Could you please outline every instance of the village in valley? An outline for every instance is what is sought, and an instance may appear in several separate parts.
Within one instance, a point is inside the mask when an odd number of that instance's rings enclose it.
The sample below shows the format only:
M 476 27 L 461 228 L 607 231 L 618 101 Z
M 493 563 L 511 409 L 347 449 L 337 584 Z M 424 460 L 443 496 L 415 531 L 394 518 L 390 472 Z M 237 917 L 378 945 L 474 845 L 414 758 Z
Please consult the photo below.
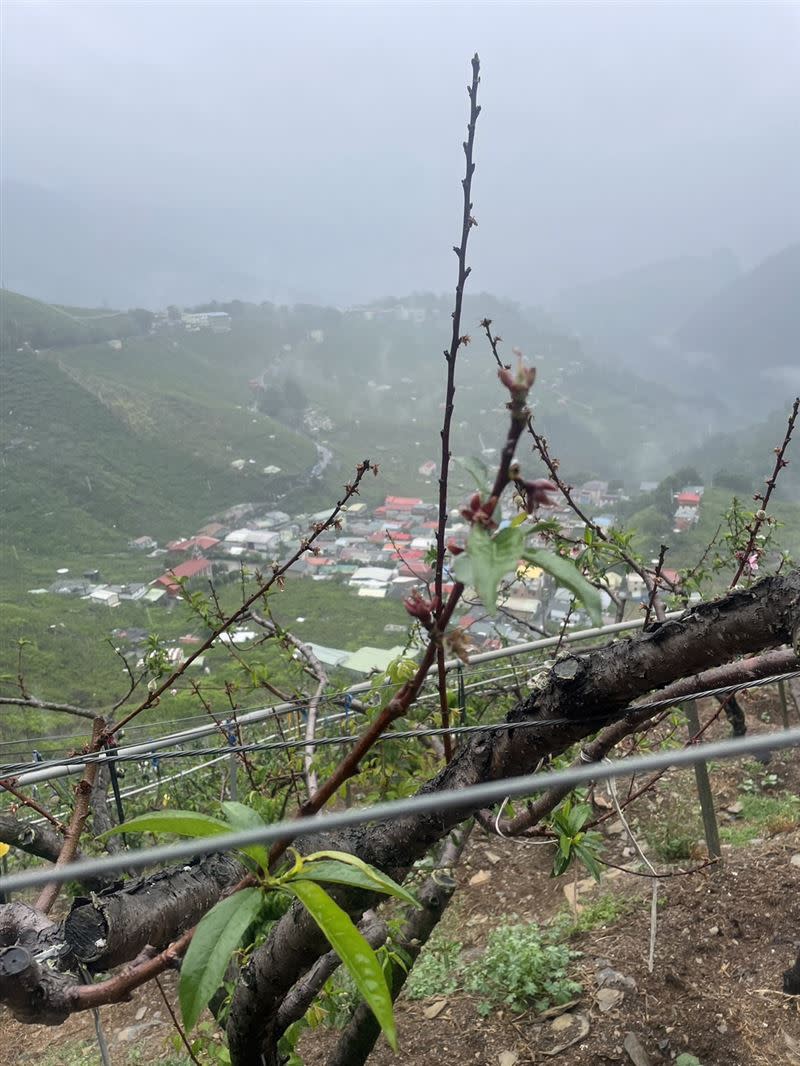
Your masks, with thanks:
M 127 602 L 171 610 L 190 592 L 223 584 L 267 569 L 288 559 L 306 537 L 328 519 L 331 511 L 294 515 L 252 503 L 232 507 L 191 534 L 160 545 L 147 533 L 128 541 L 130 553 L 163 560 L 164 572 L 150 582 L 107 583 L 97 569 L 74 575 L 65 567 L 58 570 L 57 579 L 49 588 L 33 589 L 29 592 L 72 595 L 111 609 Z M 316 535 L 313 546 L 292 566 L 292 577 L 319 582 L 336 582 L 356 598 L 405 600 L 414 589 L 425 590 L 432 582 L 438 506 L 419 497 L 387 495 L 383 503 L 373 508 L 362 502 L 348 503 L 333 526 Z M 589 623 L 588 614 L 572 602 L 570 592 L 532 564 L 521 561 L 502 586 L 497 615 L 489 616 L 471 588 L 466 590 L 457 624 L 473 651 L 487 651 Z M 321 663 L 363 676 L 383 671 L 398 655 L 415 653 L 404 644 L 406 629 L 400 625 L 386 625 L 386 631 L 398 634 L 391 648 L 365 646 L 353 651 L 307 642 Z M 621 490 L 610 491 L 608 481 L 590 480 L 572 490 L 575 503 L 603 530 L 615 525 L 614 511 L 626 498 Z M 634 607 L 647 599 L 644 583 L 637 573 L 607 575 L 616 600 L 601 592 L 606 622 L 620 621 L 627 605 Z M 687 485 L 674 495 L 674 532 L 686 531 L 698 521 L 704 486 Z M 541 516 L 556 522 L 564 538 L 580 543 L 585 523 L 566 504 L 547 509 Z M 469 528 L 456 508 L 450 513 L 446 539 L 463 544 Z M 186 645 L 200 641 L 188 634 L 166 652 L 175 665 L 183 661 Z M 236 644 L 246 644 L 258 635 L 242 626 L 219 639 Z M 436 468 L 432 459 L 420 465 L 419 474 L 428 478 Z M 147 631 L 120 633 L 142 646 Z M 508 523 L 514 515 L 510 501 L 501 515 L 501 524 Z M 663 569 L 664 578 L 674 583 L 678 571 Z M 656 483 L 642 482 L 639 492 L 653 492 Z M 449 571 L 445 565 L 445 593 L 451 589 Z

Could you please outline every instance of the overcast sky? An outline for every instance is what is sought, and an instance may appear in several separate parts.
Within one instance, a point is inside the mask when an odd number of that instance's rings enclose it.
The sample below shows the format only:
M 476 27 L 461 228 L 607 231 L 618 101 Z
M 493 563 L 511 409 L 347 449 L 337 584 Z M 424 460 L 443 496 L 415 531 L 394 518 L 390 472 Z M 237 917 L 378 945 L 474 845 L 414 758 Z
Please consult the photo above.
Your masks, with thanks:
M 347 302 L 416 289 L 449 290 L 455 278 L 451 245 L 457 240 L 469 58 L 478 49 L 483 73 L 475 182 L 474 287 L 535 304 L 561 287 L 668 256 L 732 248 L 747 265 L 799 237 L 800 227 L 800 6 L 789 3 L 511 4 L 425 3 L 197 3 L 4 0 L 3 178 L 42 187 L 97 213 L 99 227 L 112 211 L 123 234 L 129 217 L 132 242 L 154 227 L 164 239 L 151 255 L 169 258 L 169 243 L 194 233 L 193 252 L 230 275 L 239 271 L 253 288 L 284 285 L 313 297 Z M 27 238 L 32 246 L 40 239 L 33 216 Z M 184 269 L 164 260 L 167 273 Z

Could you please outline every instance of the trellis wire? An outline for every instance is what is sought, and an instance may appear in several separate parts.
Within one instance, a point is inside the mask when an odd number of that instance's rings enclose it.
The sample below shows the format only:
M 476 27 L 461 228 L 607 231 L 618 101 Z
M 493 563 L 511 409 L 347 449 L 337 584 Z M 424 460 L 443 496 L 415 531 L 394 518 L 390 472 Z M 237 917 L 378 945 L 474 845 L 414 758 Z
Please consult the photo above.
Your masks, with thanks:
M 593 627 L 558 636 L 544 638 L 470 656 L 470 667 L 551 647 L 578 642 L 600 636 L 610 635 L 642 628 L 645 621 L 641 618 L 599 627 Z M 237 714 L 237 724 L 241 726 L 251 724 L 279 714 L 290 714 L 301 708 L 308 700 L 299 698 L 284 703 Z M 175 742 L 179 736 L 187 740 L 211 734 L 218 730 L 217 723 L 207 723 L 164 739 Z M 344 692 L 323 697 L 324 701 L 341 701 L 347 694 L 354 695 L 375 690 L 371 681 L 365 681 L 350 687 Z M 449 672 L 463 664 L 459 658 L 446 660 L 445 667 Z M 673 611 L 664 616 L 666 622 L 682 617 L 683 611 Z M 144 723 L 133 723 L 128 728 L 146 728 Z
M 78 754 L 73 756 L 0 765 L 0 778 L 24 774 L 30 770 L 42 772 L 52 767 L 69 766 L 82 766 L 90 757 Z M 160 737 L 150 738 L 136 746 L 131 758 L 146 758 L 148 752 L 189 742 L 198 738 L 193 734 L 187 738 L 187 734 L 171 734 Z M 513 672 L 507 671 L 488 675 L 465 686 L 468 691 L 488 687 L 513 676 Z M 261 719 L 256 723 L 245 721 L 243 717 L 221 716 L 214 729 L 208 730 L 205 734 L 222 731 L 226 723 L 247 727 L 270 719 Z M 291 706 L 285 705 L 283 710 L 271 717 L 277 719 L 304 712 L 309 700 L 304 699 Z M 320 699 L 319 703 L 342 704 L 347 698 L 347 694 L 332 695 Z M 438 693 L 428 693 L 417 698 L 416 704 L 438 699 Z M 319 721 L 332 721 L 340 719 L 342 715 L 331 715 Z M 402 688 L 402 682 L 387 687 L 394 689 Z M 382 686 L 372 692 L 386 692 L 386 687 Z M 123 746 L 123 751 L 128 752 L 135 746 Z M 208 714 L 201 716 L 208 722 Z M 39 776 L 37 781 L 49 779 Z M 143 754 L 135 754 L 141 750 Z
M 591 782 L 674 767 L 690 766 L 699 761 L 734 758 L 800 746 L 800 727 L 759 736 L 739 738 L 693 746 L 683 749 L 575 767 L 549 773 L 537 773 L 455 789 L 430 792 L 399 800 L 304 819 L 286 820 L 250 830 L 141 849 L 0 877 L 0 892 L 18 891 L 43 885 L 104 876 L 113 873 L 238 849 L 255 844 L 270 844 L 282 839 L 291 839 L 344 829 L 370 822 L 390 821 L 412 815 L 439 814 L 446 811 L 470 812 L 496 803 L 507 797 L 513 799 L 553 789 L 571 788 Z
M 100 763 L 142 761 L 158 751 L 160 760 L 191 757 L 206 758 L 224 754 L 248 754 L 260 751 L 292 750 L 310 746 L 318 747 L 343 746 L 353 743 L 358 739 L 356 735 L 348 734 L 328 737 L 316 737 L 312 740 L 271 739 L 244 744 L 219 746 L 187 751 L 168 751 L 160 741 L 151 746 L 139 745 L 129 749 L 121 748 L 114 754 L 102 752 L 82 756 L 67 764 L 19 774 L 13 779 L 16 786 L 39 783 L 77 772 L 90 762 Z M 686 702 L 728 694 L 750 688 L 760 687 L 799 676 L 799 670 L 695 692 L 665 699 L 630 705 L 626 708 L 591 717 L 549 719 L 512 722 L 503 721 L 463 726 L 436 727 L 386 732 L 376 737 L 376 743 L 382 743 L 438 736 L 445 734 L 457 735 L 486 732 L 498 732 L 576 724 L 580 722 L 601 724 L 620 719 L 627 714 L 644 711 L 653 711 Z M 348 712 L 344 711 L 339 714 L 325 717 L 321 722 L 328 722 L 346 719 Z

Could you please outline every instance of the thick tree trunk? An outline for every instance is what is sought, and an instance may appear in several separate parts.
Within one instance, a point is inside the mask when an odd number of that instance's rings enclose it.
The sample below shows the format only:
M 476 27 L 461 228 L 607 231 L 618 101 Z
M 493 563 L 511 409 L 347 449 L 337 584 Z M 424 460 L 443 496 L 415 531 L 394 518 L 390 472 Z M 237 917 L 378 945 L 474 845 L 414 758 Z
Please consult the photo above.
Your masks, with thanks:
M 225 889 L 231 887 L 244 877 L 247 871 L 236 859 L 222 855 L 213 855 L 177 870 L 169 870 L 127 883 L 124 887 L 76 900 L 64 923 L 64 937 L 71 955 L 94 972 L 104 971 L 129 960 L 148 945 L 157 950 L 163 949 L 178 935 L 193 926 L 218 900 Z
M 55 863 L 63 844 L 63 836 L 49 824 L 35 825 L 31 822 L 3 812 L 0 816 L 0 841 L 35 856 Z
M 390 992 L 393 1002 L 397 999 L 420 953 L 444 915 L 456 889 L 456 881 L 446 868 L 457 865 L 471 832 L 471 825 L 458 834 L 453 834 L 446 844 L 439 858 L 439 869 L 425 880 L 417 894 L 421 907 L 410 911 L 399 933 L 394 938 L 394 944 L 408 956 L 411 961 L 409 968 L 394 965 L 391 970 Z M 380 1027 L 371 1009 L 362 1000 L 357 1007 L 327 1061 L 326 1066 L 364 1066 L 380 1034 Z
M 529 772 L 543 756 L 556 754 L 620 717 L 636 699 L 682 677 L 722 664 L 746 653 L 796 642 L 800 612 L 800 570 L 765 580 L 749 589 L 735 591 L 714 602 L 697 606 L 679 619 L 653 625 L 638 638 L 616 641 L 583 658 L 567 654 L 545 673 L 537 690 L 509 714 L 507 722 L 540 723 L 536 726 L 482 733 L 458 750 L 450 763 L 421 792 L 456 789 Z M 277 1066 L 275 1021 L 283 996 L 327 947 L 315 923 L 298 908 L 293 908 L 276 925 L 268 941 L 254 953 L 235 992 L 228 1024 L 229 1045 L 234 1066 Z M 324 840 L 324 847 L 349 851 L 402 880 L 413 862 L 474 811 L 468 808 L 434 814 L 413 815 L 394 821 L 360 826 Z M 355 911 L 373 902 L 343 893 L 341 901 Z

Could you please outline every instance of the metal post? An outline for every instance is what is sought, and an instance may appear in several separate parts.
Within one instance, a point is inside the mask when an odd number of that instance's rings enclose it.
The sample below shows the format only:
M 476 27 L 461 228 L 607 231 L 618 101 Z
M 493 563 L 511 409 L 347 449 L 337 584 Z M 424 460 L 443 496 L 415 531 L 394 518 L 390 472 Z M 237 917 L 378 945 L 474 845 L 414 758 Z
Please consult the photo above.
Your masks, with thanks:
M 234 801 L 238 801 L 238 783 L 237 779 L 238 765 L 238 760 L 236 752 L 232 752 L 229 756 L 229 782 L 228 791 L 230 800 Z M 237 735 L 232 720 L 227 720 L 223 725 L 228 741 L 228 744 L 232 747 L 236 745 L 238 741 Z
M 463 726 L 467 724 L 467 710 L 463 672 L 463 666 L 459 663 L 457 670 L 457 697 L 460 720 L 459 725 Z
M 705 838 L 710 858 L 720 859 L 721 855 L 721 848 L 712 791 L 706 761 L 694 763 L 697 792 L 700 802 Z M 701 729 L 695 702 L 691 701 L 683 708 L 687 721 L 690 739 L 697 735 Z
M 784 681 L 778 681 L 778 688 L 781 706 L 782 724 L 784 729 L 790 729 L 787 697 L 785 683 Z
M 121 825 L 125 822 L 124 811 L 120 790 L 116 761 L 113 757 L 108 764 L 110 780 L 115 801 L 115 805 L 118 818 L 118 824 Z M 118 750 L 117 746 L 106 743 L 105 748 L 109 755 L 115 756 Z M 125 835 L 123 832 L 122 837 L 123 844 L 127 849 L 128 843 Z

